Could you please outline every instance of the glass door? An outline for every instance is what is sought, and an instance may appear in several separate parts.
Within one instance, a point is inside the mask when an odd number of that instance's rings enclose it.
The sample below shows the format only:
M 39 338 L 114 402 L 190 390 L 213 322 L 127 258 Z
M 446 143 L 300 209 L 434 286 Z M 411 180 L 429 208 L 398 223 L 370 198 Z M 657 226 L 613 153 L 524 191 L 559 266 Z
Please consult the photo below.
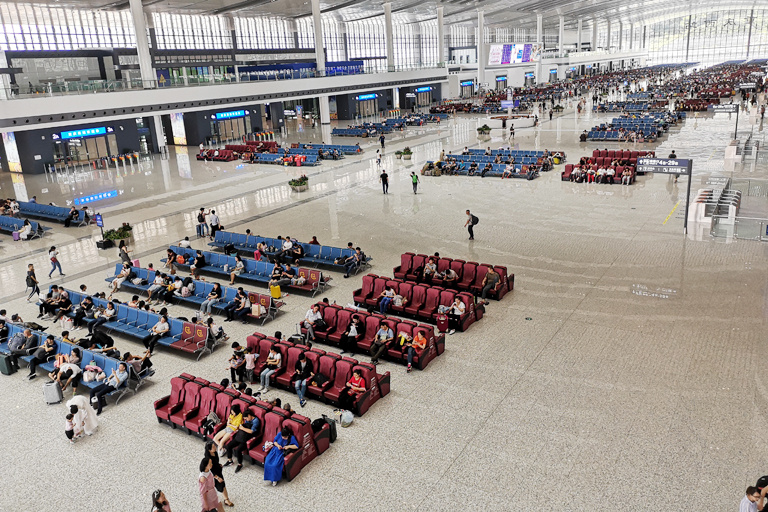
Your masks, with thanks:
M 108 154 L 103 156 L 115 155 L 119 154 L 118 147 L 115 134 L 110 134 L 106 136 L 109 149 Z
M 96 142 L 96 138 L 90 138 L 86 139 L 85 138 L 86 159 L 90 160 L 94 160 L 98 158 L 98 152 Z

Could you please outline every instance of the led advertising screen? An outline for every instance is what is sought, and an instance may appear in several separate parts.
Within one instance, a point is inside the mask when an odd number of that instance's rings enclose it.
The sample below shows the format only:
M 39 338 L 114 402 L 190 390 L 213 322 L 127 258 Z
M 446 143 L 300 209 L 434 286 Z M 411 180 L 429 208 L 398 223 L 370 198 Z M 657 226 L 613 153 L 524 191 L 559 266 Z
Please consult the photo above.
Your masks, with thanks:
M 533 62 L 539 60 L 540 49 L 540 45 L 528 44 L 491 44 L 488 65 L 505 65 L 509 64 Z
M 19 154 L 15 138 L 15 133 L 11 132 L 2 133 L 2 139 L 6 154 L 8 164 L 10 172 L 16 173 L 20 173 L 22 172 Z
M 173 144 L 179 146 L 186 146 L 187 142 L 185 130 L 183 113 L 171 113 L 170 115 L 171 125 L 173 137 Z

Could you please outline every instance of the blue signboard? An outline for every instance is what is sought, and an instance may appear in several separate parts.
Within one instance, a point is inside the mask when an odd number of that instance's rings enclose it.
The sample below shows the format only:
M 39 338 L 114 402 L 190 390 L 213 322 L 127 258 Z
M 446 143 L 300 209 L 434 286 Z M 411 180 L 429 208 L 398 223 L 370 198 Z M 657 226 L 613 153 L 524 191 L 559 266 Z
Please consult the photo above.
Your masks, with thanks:
M 525 73 L 525 77 L 528 78 L 534 78 L 535 74 L 532 72 L 530 73 Z
M 432 90 L 432 87 L 421 87 L 414 90 L 417 93 L 427 92 Z
M 474 85 L 474 81 L 470 80 L 471 81 L 464 81 L 460 84 L 462 87 L 467 86 L 472 86 Z
M 116 189 L 102 193 L 94 194 L 93 195 L 80 197 L 74 199 L 74 205 L 82 205 L 109 198 L 117 197 L 118 193 Z
M 555 74 L 557 73 L 557 69 L 552 69 L 551 71 L 550 69 L 550 74 Z
M 111 127 L 95 127 L 86 129 L 76 130 L 62 132 L 58 135 L 62 139 L 84 138 L 89 137 L 102 135 L 106 135 L 108 133 L 113 133 L 114 129 Z
M 507 76 L 497 76 L 496 79 L 497 82 L 505 81 L 507 80 Z
M 690 170 L 690 160 L 686 159 L 639 158 L 637 162 L 637 172 L 650 172 L 668 174 L 687 174 Z
M 357 96 L 356 99 L 360 101 L 376 99 L 378 95 L 374 93 L 372 94 L 366 94 Z
M 243 117 L 251 113 L 247 110 L 236 110 L 238 111 L 223 112 L 217 113 L 212 116 L 214 119 L 219 120 L 234 118 Z
M 99 227 L 103 227 L 103 218 L 101 214 L 97 214 L 94 216 L 97 226 Z

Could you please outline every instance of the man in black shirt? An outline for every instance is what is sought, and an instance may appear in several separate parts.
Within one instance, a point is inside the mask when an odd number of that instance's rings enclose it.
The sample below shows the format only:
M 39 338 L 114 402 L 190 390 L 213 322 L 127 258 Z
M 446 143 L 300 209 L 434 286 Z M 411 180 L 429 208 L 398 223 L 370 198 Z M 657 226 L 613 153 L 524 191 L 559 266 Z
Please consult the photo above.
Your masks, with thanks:
M 381 175 L 380 176 L 380 181 L 382 184 L 383 192 L 384 194 L 388 194 L 388 179 L 389 177 L 385 170 L 383 170 Z

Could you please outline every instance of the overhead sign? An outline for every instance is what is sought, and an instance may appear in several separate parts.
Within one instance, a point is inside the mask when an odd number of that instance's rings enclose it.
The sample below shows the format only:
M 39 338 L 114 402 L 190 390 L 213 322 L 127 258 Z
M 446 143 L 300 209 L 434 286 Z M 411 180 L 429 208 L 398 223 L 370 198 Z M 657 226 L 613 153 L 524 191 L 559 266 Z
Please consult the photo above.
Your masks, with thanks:
M 497 82 L 505 81 L 507 80 L 507 76 L 497 76 L 496 79 Z
M 103 218 L 101 214 L 97 214 L 93 216 L 95 217 L 94 218 L 98 227 L 103 227 Z
M 756 83 L 752 82 L 753 83 L 741 83 L 739 86 L 740 89 L 755 89 L 756 87 Z
M 83 138 L 104 135 L 115 132 L 113 127 L 95 127 L 86 129 L 67 131 L 61 132 L 59 135 L 53 134 L 52 138 L 55 140 L 60 138 L 64 140 L 76 138 Z
M 718 113 L 738 113 L 738 104 L 720 104 L 718 105 L 712 105 L 711 107 L 713 112 Z
M 373 94 L 370 94 L 360 95 L 355 98 L 360 101 L 376 99 L 378 96 L 378 94 L 372 93 Z
M 557 69 L 551 69 L 550 72 L 550 74 L 555 74 L 557 73 Z
M 533 78 L 535 77 L 535 73 L 531 72 L 529 73 L 525 73 L 525 77 L 528 78 Z
M 417 93 L 428 92 L 432 90 L 432 89 L 431 85 L 430 87 L 422 87 L 415 89 L 416 94 Z
M 637 172 L 649 172 L 667 174 L 688 174 L 691 161 L 687 159 L 670 159 L 648 158 L 639 158 L 637 162 Z
M 470 81 L 463 81 L 459 84 L 463 87 L 466 86 L 472 86 L 474 85 L 474 81 L 472 80 L 468 80 Z
M 243 117 L 251 113 L 247 110 L 236 110 L 238 111 L 223 112 L 217 113 L 212 116 L 214 119 L 219 120 L 234 118 Z
M 78 197 L 74 199 L 74 205 L 80 205 L 90 203 L 100 200 L 110 198 L 117 197 L 118 193 L 117 190 L 112 190 L 104 193 L 95 194 L 88 196 Z
M 414 93 L 406 93 L 405 96 L 407 98 L 415 98 L 416 96 L 416 94 Z
M 530 62 L 538 60 L 541 52 L 541 46 L 533 44 L 493 44 L 490 46 L 488 63 L 490 65 L 504 65 L 509 64 Z
M 519 106 L 520 100 L 502 100 L 500 103 L 501 108 L 505 109 L 510 108 L 516 108 Z

